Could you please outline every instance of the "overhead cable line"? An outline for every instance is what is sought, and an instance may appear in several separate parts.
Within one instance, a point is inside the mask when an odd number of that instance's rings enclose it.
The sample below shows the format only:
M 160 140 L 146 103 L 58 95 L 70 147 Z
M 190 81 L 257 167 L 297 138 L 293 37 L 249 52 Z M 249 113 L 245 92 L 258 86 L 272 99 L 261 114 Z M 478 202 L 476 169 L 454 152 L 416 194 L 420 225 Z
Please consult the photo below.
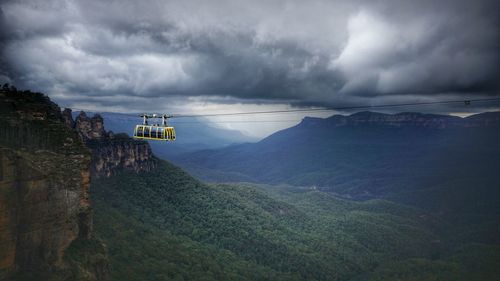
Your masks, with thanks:
M 333 107 L 320 108 L 298 109 L 281 110 L 259 111 L 227 113 L 199 114 L 187 115 L 173 114 L 171 118 L 198 117 L 210 117 L 223 116 L 244 115 L 263 114 L 282 113 L 305 112 L 317 112 L 346 110 L 359 109 L 382 108 L 396 107 L 415 106 L 429 105 L 448 104 L 459 104 L 469 105 L 474 102 L 500 101 L 500 98 L 485 98 L 483 99 L 455 100 L 429 102 L 407 103 L 392 104 L 370 105 L 355 106 Z
M 373 105 L 348 106 L 336 107 L 310 108 L 277 110 L 261 111 L 236 112 L 230 113 L 219 113 L 197 114 L 175 114 L 169 115 L 169 118 L 187 118 L 210 117 L 235 116 L 248 115 L 271 114 L 309 112 L 318 112 L 339 111 L 346 110 L 367 109 L 388 108 L 416 106 L 438 105 L 453 104 L 462 104 L 466 106 L 479 102 L 491 102 L 500 101 L 500 97 L 498 98 L 466 99 L 456 100 L 436 101 L 426 102 L 404 103 L 385 104 Z M 136 117 L 144 113 L 124 113 L 107 111 L 107 113 L 116 113 L 122 115 Z M 100 112 L 95 110 L 77 108 L 66 107 L 77 111 Z M 264 122 L 262 121 L 254 120 L 253 122 Z M 279 120 L 269 122 L 282 122 Z M 281 120 L 285 122 L 289 120 Z
M 180 124 L 209 123 L 282 123 L 299 122 L 303 119 L 297 119 L 295 120 L 239 120 L 219 121 L 202 121 L 204 122 L 198 121 L 172 121 L 173 124 Z

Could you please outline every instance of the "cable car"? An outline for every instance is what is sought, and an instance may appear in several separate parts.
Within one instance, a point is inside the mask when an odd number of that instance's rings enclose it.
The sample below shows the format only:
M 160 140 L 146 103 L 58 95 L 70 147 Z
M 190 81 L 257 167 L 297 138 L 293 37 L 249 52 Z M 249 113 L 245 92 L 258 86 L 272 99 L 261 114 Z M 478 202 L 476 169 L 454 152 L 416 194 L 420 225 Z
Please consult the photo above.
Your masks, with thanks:
M 159 116 L 155 114 L 149 115 L 145 114 L 141 116 L 144 120 L 142 125 L 136 125 L 133 136 L 138 139 L 158 140 L 165 141 L 173 141 L 176 139 L 176 135 L 174 127 L 168 126 L 166 120 L 171 116 L 165 115 Z M 162 118 L 162 124 L 156 124 L 148 125 L 148 118 Z

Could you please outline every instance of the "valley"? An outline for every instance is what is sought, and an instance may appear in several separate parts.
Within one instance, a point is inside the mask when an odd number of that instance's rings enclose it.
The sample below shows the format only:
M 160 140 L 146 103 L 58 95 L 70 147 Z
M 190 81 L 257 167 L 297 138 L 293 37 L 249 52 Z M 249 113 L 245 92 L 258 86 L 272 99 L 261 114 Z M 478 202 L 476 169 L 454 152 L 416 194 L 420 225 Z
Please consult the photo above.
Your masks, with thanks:
M 460 228 L 438 216 L 420 209 L 380 200 L 357 202 L 338 198 L 327 193 L 288 186 L 256 186 L 252 184 L 202 184 L 171 164 L 163 162 L 155 172 L 137 174 L 123 173 L 118 176 L 94 181 L 92 196 L 96 204 L 96 229 L 109 247 L 112 275 L 117 281 L 126 276 L 131 280 L 139 280 L 148 273 L 150 280 L 176 279 L 233 280 L 389 280 L 425 280 L 429 279 L 450 280 L 488 280 L 499 273 L 495 265 L 500 255 L 500 246 L 471 241 L 468 237 L 460 237 L 454 233 Z
M 498 114 L 494 113 L 461 119 L 418 115 L 418 120 L 424 120 L 425 128 L 410 120 L 409 124 L 387 127 L 376 114 L 364 113 L 339 125 L 337 120 L 307 118 L 296 127 L 279 132 L 259 142 L 191 152 L 184 158 L 171 157 L 202 178 L 207 174 L 213 177 L 207 183 L 195 178 L 178 166 L 156 156 L 147 142 L 134 140 L 125 134 L 106 131 L 106 120 L 100 115 L 89 116 L 82 112 L 75 116 L 67 109 L 63 111 L 42 94 L 4 89 L 2 137 L 1 198 L 5 224 L 0 228 L 1 248 L 9 250 L 1 256 L 0 280 L 83 280 L 88 281 L 125 280 L 455 280 L 495 280 L 500 274 L 497 265 L 500 259 L 498 208 L 499 197 L 497 168 L 498 131 L 489 129 L 498 127 Z M 28 234 L 39 225 L 32 219 L 33 212 L 45 213 L 47 208 L 53 213 L 47 216 L 42 240 Z M 190 165 L 195 162 L 215 170 L 211 175 L 202 167 L 203 175 Z M 25 166 L 36 171 L 36 178 L 26 180 Z M 66 236 L 56 236 L 62 219 L 69 224 L 63 225 Z M 71 201 L 61 201 L 65 193 L 76 194 Z M 73 180 L 65 182 L 63 176 L 77 172 Z M 33 210 L 25 213 L 18 212 L 19 204 Z M 29 195 L 41 193 L 54 194 L 48 197 Z M 56 260 L 52 255 L 53 251 L 59 253 Z M 14 111 L 20 118 L 11 118 Z

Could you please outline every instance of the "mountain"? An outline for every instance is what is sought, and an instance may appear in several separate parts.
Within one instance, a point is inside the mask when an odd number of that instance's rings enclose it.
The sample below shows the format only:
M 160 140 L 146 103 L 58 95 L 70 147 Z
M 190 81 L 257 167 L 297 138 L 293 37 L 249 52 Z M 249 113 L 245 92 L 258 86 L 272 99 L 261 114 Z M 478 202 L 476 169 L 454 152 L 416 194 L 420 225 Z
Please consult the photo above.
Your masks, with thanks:
M 175 163 L 203 180 L 219 182 L 234 182 L 241 181 L 274 184 L 285 184 L 310 187 L 344 197 L 359 200 L 378 198 L 425 209 L 461 228 L 458 233 L 468 239 L 480 242 L 498 244 L 500 235 L 500 195 L 498 166 L 500 168 L 500 111 L 474 115 L 464 118 L 449 116 L 412 113 L 388 114 L 362 112 L 348 116 L 334 116 L 325 119 L 315 118 L 306 118 L 296 126 L 276 133 L 255 144 L 234 145 L 226 148 L 194 152 L 175 159 Z
M 403 113 L 394 115 L 366 112 L 362 112 L 348 116 L 336 115 L 326 119 L 314 118 L 306 118 L 296 126 L 276 133 L 255 144 L 241 144 L 220 149 L 206 150 L 185 154 L 175 159 L 176 163 L 202 179 L 212 181 L 247 181 L 276 184 L 285 183 L 302 186 L 316 186 L 322 190 L 358 198 L 396 198 L 407 203 L 411 201 L 406 192 L 417 193 L 432 187 L 441 188 L 456 181 L 481 180 L 486 186 L 498 182 L 497 168 L 500 164 L 500 113 L 485 113 L 463 118 L 450 116 Z
M 91 155 L 76 132 L 66 126 L 59 107 L 42 94 L 26 91 L 22 92 L 5 86 L 0 91 L 0 280 L 108 280 L 109 267 L 105 248 L 101 241 L 95 238 L 92 229 L 92 207 L 89 198 Z
M 232 144 L 249 142 L 253 142 L 258 139 L 245 135 L 238 131 L 234 130 L 228 130 L 215 127 L 206 120 L 201 118 L 189 118 L 187 119 L 175 119 L 169 120 L 171 125 L 175 127 L 178 138 L 173 142 L 168 142 L 148 141 L 155 155 L 163 159 L 168 159 L 183 153 L 192 152 L 198 150 L 224 147 Z M 99 114 L 102 118 L 106 120 L 106 125 L 107 129 L 114 132 L 125 133 L 130 136 L 133 132 L 135 125 L 142 123 L 142 119 L 138 116 L 134 117 L 124 114 L 104 112 Z M 73 115 L 75 119 L 78 114 L 76 111 Z

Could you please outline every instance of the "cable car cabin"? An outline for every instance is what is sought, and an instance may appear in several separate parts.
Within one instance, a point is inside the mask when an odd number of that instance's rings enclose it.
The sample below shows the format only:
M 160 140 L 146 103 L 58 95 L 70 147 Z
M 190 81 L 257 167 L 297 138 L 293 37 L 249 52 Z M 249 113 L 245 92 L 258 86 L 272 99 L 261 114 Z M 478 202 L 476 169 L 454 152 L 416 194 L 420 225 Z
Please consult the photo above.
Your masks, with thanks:
M 168 127 L 153 125 L 136 125 L 134 132 L 134 138 L 154 140 L 175 141 L 176 137 L 175 131 L 174 127 Z

